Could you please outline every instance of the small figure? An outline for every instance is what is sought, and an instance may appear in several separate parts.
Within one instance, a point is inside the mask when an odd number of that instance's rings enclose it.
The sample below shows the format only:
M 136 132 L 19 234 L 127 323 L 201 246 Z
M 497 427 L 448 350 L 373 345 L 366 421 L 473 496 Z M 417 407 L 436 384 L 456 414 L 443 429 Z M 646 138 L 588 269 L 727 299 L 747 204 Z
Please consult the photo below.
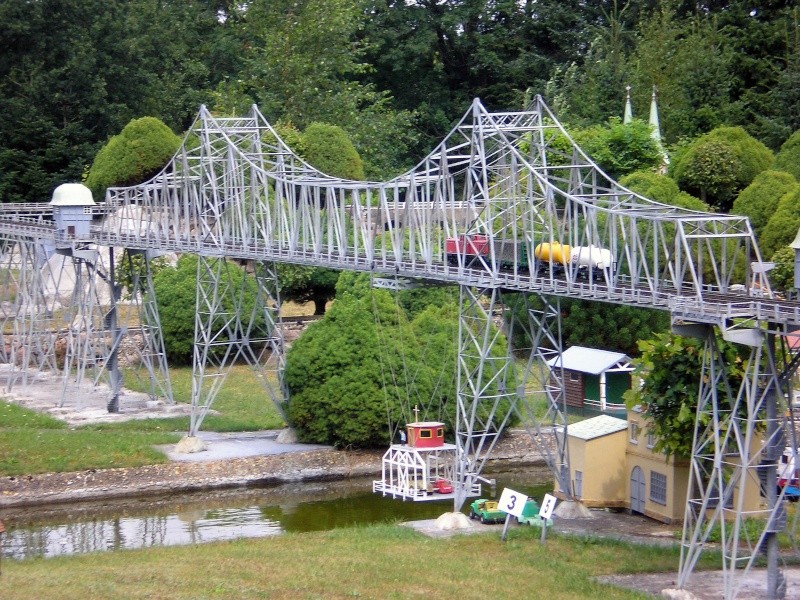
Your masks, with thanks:
M 399 433 L 400 437 L 400 443 L 401 445 L 405 445 L 407 440 L 405 431 L 402 428 Z

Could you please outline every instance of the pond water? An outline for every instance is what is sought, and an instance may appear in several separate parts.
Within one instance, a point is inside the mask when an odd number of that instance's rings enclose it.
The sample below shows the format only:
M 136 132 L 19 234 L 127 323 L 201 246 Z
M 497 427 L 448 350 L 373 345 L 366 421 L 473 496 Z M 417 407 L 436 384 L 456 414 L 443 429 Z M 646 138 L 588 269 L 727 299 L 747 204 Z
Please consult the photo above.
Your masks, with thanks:
M 393 500 L 371 492 L 371 478 L 320 483 L 311 482 L 243 490 L 219 491 L 74 504 L 41 508 L 31 508 L 0 511 L 0 519 L 5 522 L 6 532 L 2 537 L 2 557 L 18 559 L 161 546 L 203 543 L 245 537 L 264 537 L 289 532 L 303 532 L 384 522 L 430 519 L 452 510 L 452 500 L 419 502 Z M 482 497 L 495 498 L 507 487 L 541 500 L 544 494 L 552 491 L 552 479 L 545 468 L 526 468 L 525 470 L 489 473 L 485 475 L 496 480 L 494 488 L 484 484 Z

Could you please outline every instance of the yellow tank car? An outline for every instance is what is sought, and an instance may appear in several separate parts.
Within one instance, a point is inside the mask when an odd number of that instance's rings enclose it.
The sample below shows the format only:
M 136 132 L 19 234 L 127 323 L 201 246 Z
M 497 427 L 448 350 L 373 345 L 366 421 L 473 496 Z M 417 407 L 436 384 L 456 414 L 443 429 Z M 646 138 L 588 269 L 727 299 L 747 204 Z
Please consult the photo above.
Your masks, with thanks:
M 545 262 L 553 262 L 565 266 L 570 263 L 571 247 L 557 242 L 552 243 L 541 243 L 536 246 L 534 250 L 534 256 L 539 260 Z

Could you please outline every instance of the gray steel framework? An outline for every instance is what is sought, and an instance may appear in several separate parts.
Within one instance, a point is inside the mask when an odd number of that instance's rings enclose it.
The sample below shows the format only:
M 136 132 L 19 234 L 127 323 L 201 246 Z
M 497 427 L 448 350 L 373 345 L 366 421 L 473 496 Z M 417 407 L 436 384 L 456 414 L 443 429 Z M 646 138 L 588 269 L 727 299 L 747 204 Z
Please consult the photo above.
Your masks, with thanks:
M 560 351 L 558 313 L 550 305 L 526 312 L 533 346 L 526 374 L 541 370 L 540 383 L 530 387 L 515 369 L 492 353 L 499 340 L 489 323 L 503 292 L 577 298 L 669 311 L 678 324 L 703 324 L 720 329 L 726 337 L 752 342 L 757 349 L 800 325 L 800 305 L 773 297 L 749 222 L 743 217 L 697 212 L 659 204 L 635 194 L 608 178 L 575 144 L 539 96 L 525 111 L 489 113 L 478 100 L 440 145 L 412 170 L 387 182 L 347 181 L 320 173 L 294 155 L 254 106 L 248 117 L 219 118 L 202 108 L 181 149 L 159 175 L 139 186 L 109 189 L 88 240 L 74 240 L 53 227 L 48 206 L 38 212 L 22 207 L 0 205 L 0 239 L 33 247 L 41 241 L 73 250 L 107 247 L 192 253 L 200 257 L 196 338 L 193 431 L 213 401 L 213 384 L 207 386 L 206 365 L 223 374 L 231 357 L 240 351 L 258 365 L 264 356 L 250 349 L 260 346 L 280 356 L 281 344 L 269 325 L 254 335 L 251 325 L 276 322 L 268 293 L 273 275 L 263 278 L 264 299 L 257 317 L 232 317 L 224 296 L 236 306 L 237 293 L 227 277 L 224 257 L 267 264 L 281 262 L 346 269 L 457 284 L 462 289 L 457 439 L 464 452 L 461 477 L 467 479 L 480 475 L 480 467 L 497 434 L 485 426 L 485 415 L 508 405 L 527 416 L 526 402 L 545 399 L 551 434 L 563 428 L 560 375 L 545 368 L 546 351 Z M 537 257 L 536 246 L 557 243 L 586 249 L 586 257 L 601 249 L 613 258 L 610 268 L 588 269 L 573 261 L 563 266 Z M 763 370 L 764 350 L 750 361 L 751 396 L 780 397 L 785 382 Z M 690 571 L 702 543 L 703 519 L 688 520 L 683 572 Z M 21 299 L 37 297 L 38 262 L 25 258 L 18 273 Z M 756 469 L 774 479 L 773 451 L 756 461 L 750 446 L 739 447 L 741 469 Z M 486 253 L 477 259 L 463 251 L 447 257 L 446 240 L 462 240 L 461 249 L 478 236 L 485 236 Z M 760 403 L 749 405 L 741 427 L 750 432 L 763 417 Z M 37 319 L 14 340 L 35 338 L 48 330 L 46 321 Z M 718 465 L 725 461 L 726 445 L 699 443 Z M 563 444 L 556 443 L 552 468 L 560 476 L 568 459 Z M 738 540 L 725 538 L 725 555 L 737 556 Z M 700 486 L 697 496 L 707 503 L 717 488 Z M 769 496 L 771 516 L 779 513 L 781 504 Z M 705 456 L 692 459 L 697 473 Z M 230 341 L 216 348 L 222 331 Z M 736 528 L 741 524 L 742 514 L 732 514 Z M 734 598 L 736 586 L 731 584 L 725 594 Z M 546 431 L 535 421 L 532 430 Z M 745 569 L 730 572 L 732 580 Z

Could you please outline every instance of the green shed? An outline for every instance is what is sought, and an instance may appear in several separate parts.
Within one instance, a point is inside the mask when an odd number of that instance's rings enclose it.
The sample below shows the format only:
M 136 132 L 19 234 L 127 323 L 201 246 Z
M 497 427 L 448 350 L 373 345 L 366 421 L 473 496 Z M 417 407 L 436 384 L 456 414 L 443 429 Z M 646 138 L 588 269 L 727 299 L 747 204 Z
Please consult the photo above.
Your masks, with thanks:
M 625 354 L 578 346 L 572 346 L 563 352 L 561 356 L 548 361 L 551 368 L 556 369 L 563 366 L 567 408 L 579 414 L 605 414 L 625 418 L 626 409 L 622 396 L 625 391 L 631 387 L 631 361 Z

